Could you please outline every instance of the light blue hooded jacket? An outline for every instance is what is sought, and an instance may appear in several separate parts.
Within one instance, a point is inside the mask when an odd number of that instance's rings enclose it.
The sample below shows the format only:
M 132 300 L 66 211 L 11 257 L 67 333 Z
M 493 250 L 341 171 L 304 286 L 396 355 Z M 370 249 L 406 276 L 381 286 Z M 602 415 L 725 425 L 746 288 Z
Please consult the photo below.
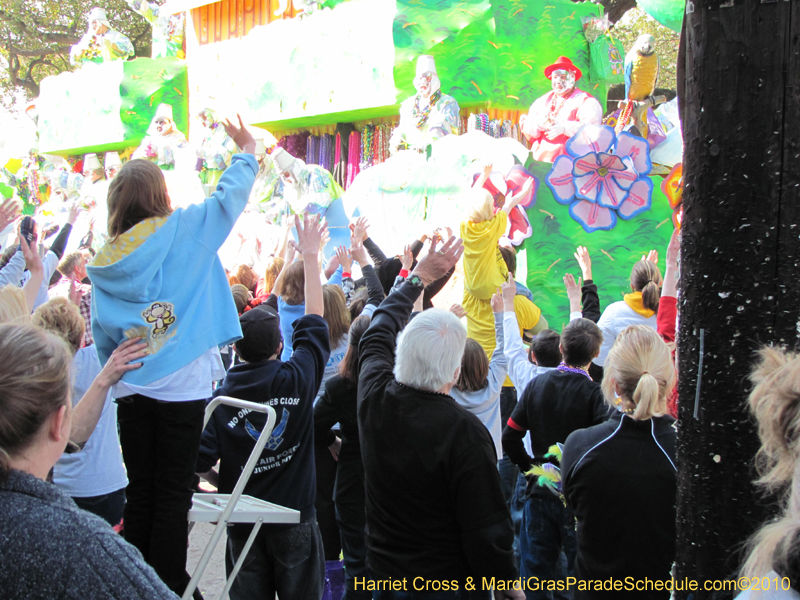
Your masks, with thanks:
M 237 154 L 220 179 L 216 191 L 202 203 L 175 210 L 169 217 L 146 219 L 103 247 L 87 270 L 92 283 L 92 330 L 101 364 L 105 364 L 113 350 L 128 337 L 141 336 L 149 345 L 141 368 L 127 372 L 121 380 L 140 386 L 147 385 L 174 373 L 198 358 L 214 346 L 232 343 L 242 336 L 236 310 L 225 273 L 217 253 L 245 207 L 259 166 L 253 155 Z

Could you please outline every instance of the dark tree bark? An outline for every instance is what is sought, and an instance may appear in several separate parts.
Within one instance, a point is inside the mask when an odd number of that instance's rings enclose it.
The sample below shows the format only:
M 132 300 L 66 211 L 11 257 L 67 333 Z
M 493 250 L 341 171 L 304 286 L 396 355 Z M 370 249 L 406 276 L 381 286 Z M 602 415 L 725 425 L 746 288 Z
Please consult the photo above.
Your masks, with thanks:
M 619 21 L 627 11 L 637 6 L 636 0 L 597 0 L 597 3 L 604 7 L 604 14 L 607 14 L 612 25 Z M 579 2 L 583 0 L 574 0 L 573 1 Z
M 754 350 L 763 343 L 797 346 L 800 308 L 800 199 L 797 192 L 800 181 L 800 63 L 800 8 L 795 3 L 757 0 L 688 0 L 678 77 L 684 136 L 684 212 L 682 242 L 679 350 L 680 394 L 678 456 L 677 576 L 704 581 L 734 577 L 741 561 L 740 544 L 763 522 L 774 506 L 753 488 L 753 457 L 760 444 L 746 413 L 747 374 L 752 366 Z M 711 598 L 712 591 L 680 592 L 677 598 Z

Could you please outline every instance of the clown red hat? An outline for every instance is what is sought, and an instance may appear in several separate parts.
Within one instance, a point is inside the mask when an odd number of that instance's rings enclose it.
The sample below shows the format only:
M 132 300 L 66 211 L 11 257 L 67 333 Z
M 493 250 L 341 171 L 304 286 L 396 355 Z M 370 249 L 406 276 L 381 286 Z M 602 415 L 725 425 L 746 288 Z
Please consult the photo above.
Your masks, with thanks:
M 570 70 L 575 76 L 576 81 L 582 77 L 582 73 L 580 69 L 574 65 L 568 57 L 560 56 L 555 62 L 544 69 L 544 74 L 549 80 L 553 71 L 558 70 Z

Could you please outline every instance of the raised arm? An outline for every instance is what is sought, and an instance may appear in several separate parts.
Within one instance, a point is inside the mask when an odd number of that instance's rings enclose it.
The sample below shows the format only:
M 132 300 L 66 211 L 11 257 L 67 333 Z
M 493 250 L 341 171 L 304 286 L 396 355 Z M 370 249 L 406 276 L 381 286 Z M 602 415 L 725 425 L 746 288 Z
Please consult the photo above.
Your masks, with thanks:
M 358 242 L 353 238 L 351 241 L 351 247 L 350 252 L 352 257 L 359 265 L 362 271 L 362 274 L 367 285 L 368 297 L 367 305 L 378 307 L 385 297 L 384 291 L 376 272 L 369 261 L 364 245 Z
M 378 393 L 392 380 L 397 336 L 409 320 L 414 303 L 420 297 L 424 286 L 439 277 L 453 266 L 458 260 L 463 252 L 462 240 L 451 237 L 438 252 L 436 239 L 432 241 L 428 254 L 419 262 L 410 279 L 415 275 L 419 278 L 422 285 L 415 285 L 409 279 L 385 299 L 374 313 L 370 326 L 364 334 L 359 345 L 360 363 L 361 367 L 359 377 L 358 400 L 360 406 L 364 397 Z
M 529 382 L 536 377 L 537 371 L 536 366 L 529 362 L 520 336 L 518 322 L 516 316 L 514 300 L 516 286 L 510 273 L 508 280 L 502 284 L 501 288 L 495 296 L 500 295 L 503 303 L 503 352 L 508 362 L 508 374 L 518 392 L 523 391 Z
M 224 124 L 227 133 L 242 150 L 240 154 L 234 155 L 230 166 L 223 174 L 214 193 L 202 203 L 189 205 L 183 212 L 182 219 L 191 229 L 193 236 L 210 251 L 217 252 L 227 238 L 246 205 L 258 171 L 258 164 L 253 153 L 255 149 L 255 141 L 239 117 L 240 127 L 236 127 L 228 121 Z
M 320 221 L 319 215 L 310 215 L 306 212 L 301 223 L 299 216 L 295 214 L 295 224 L 298 240 L 290 242 L 296 251 L 303 256 L 305 281 L 304 285 L 305 299 L 305 314 L 323 316 L 324 310 L 318 255 L 322 237 L 327 228 L 327 224 Z

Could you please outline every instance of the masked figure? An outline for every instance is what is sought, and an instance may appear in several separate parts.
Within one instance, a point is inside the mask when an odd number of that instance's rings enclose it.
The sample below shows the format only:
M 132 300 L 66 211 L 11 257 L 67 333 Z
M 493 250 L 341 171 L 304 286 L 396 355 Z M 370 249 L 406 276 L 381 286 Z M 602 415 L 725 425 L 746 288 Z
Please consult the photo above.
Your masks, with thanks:
M 520 124 L 522 132 L 530 143 L 533 157 L 536 161 L 553 162 L 557 156 L 566 153 L 564 147 L 568 139 L 573 136 L 582 125 L 587 124 L 601 125 L 602 109 L 598 101 L 590 95 L 575 87 L 575 82 L 581 78 L 582 72 L 566 57 L 562 56 L 544 70 L 545 76 L 551 80 L 552 91 L 537 99 L 532 105 L 528 114 L 520 116 Z
M 88 19 L 88 29 L 86 33 L 77 44 L 71 47 L 70 54 L 70 60 L 71 64 L 80 66 L 86 62 L 102 63 L 102 62 L 128 58 L 134 54 L 132 43 L 127 37 L 111 28 L 104 9 L 96 7 L 90 11 Z
M 185 12 L 179 12 L 171 14 L 166 4 L 160 6 L 155 3 L 147 2 L 147 0 L 127 0 L 131 9 L 146 19 L 152 26 L 152 58 L 173 57 L 185 59 Z
M 418 58 L 414 83 L 418 93 L 414 96 L 407 99 L 401 104 L 399 125 L 394 131 L 390 140 L 390 149 L 394 152 L 400 149 L 413 149 L 422 152 L 434 141 L 449 134 L 459 134 L 459 105 L 453 97 L 442 94 L 433 56 L 423 55 Z
M 222 123 L 218 122 L 212 109 L 206 107 L 199 114 L 204 130 L 204 135 L 200 146 L 197 152 L 197 170 L 201 172 L 201 178 L 204 184 L 215 185 L 224 171 L 229 165 L 233 154 L 236 150 L 236 146 L 232 139 L 227 134 Z
M 185 157 L 189 152 L 189 147 L 186 138 L 177 128 L 173 120 L 173 114 L 171 105 L 162 104 L 158 107 L 146 136 L 139 147 L 132 155 L 131 159 L 148 159 L 155 163 L 164 170 L 170 170 L 182 164 L 186 167 Z

